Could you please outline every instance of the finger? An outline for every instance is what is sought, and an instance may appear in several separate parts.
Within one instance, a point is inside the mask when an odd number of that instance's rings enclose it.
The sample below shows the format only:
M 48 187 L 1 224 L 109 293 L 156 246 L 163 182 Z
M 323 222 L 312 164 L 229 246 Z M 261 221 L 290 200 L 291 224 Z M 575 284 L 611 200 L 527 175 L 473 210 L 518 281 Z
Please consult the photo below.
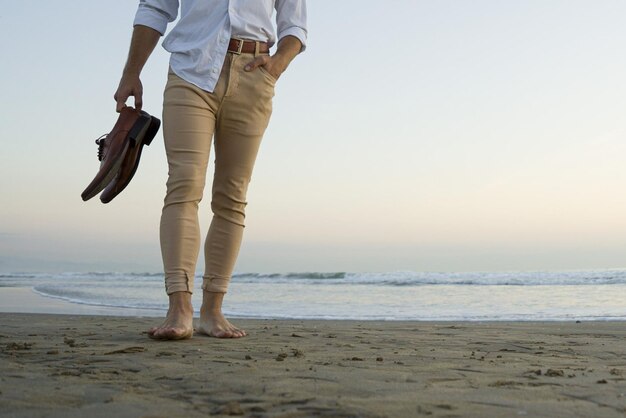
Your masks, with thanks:
M 259 56 L 252 61 L 247 64 L 244 68 L 245 71 L 251 71 L 257 68 L 266 64 L 269 57 L 265 56 Z
M 128 97 L 127 95 L 126 97 L 120 96 L 116 96 L 115 98 L 117 103 L 116 108 L 116 112 L 121 112 L 121 110 L 127 105 L 125 104 Z
M 135 108 L 137 111 L 141 111 L 143 103 L 141 95 L 136 95 L 135 98 Z
M 143 91 L 141 87 L 137 87 L 139 88 L 136 88 L 133 95 L 134 97 L 135 104 L 135 108 L 139 111 L 141 110 L 143 103 Z

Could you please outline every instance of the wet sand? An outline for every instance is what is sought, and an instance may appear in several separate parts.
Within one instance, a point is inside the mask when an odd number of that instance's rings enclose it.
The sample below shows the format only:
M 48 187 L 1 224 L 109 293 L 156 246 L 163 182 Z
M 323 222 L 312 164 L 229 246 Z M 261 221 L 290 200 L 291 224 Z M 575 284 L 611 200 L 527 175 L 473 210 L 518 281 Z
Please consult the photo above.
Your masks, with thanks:
M 395 322 L 288 320 L 235 320 L 251 334 L 243 339 L 225 340 L 196 335 L 190 340 L 174 342 L 152 341 L 145 333 L 157 318 L 6 313 L 0 316 L 0 415 L 14 417 L 166 417 L 183 416 L 332 417 L 491 417 L 520 416 L 543 417 L 624 417 L 626 413 L 626 327 L 624 322 Z

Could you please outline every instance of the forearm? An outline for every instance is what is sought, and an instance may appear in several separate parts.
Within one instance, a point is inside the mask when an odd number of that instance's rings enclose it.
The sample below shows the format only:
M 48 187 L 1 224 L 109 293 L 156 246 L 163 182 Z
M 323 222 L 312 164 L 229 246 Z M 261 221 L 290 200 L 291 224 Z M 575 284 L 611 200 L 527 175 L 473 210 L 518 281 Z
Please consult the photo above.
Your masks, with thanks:
M 281 39 L 278 45 L 276 53 L 274 54 L 274 58 L 282 61 L 285 69 L 289 64 L 300 52 L 302 48 L 302 44 L 298 38 L 294 36 L 286 36 Z
M 133 31 L 128 58 L 117 90 L 114 95 L 114 99 L 117 103 L 116 110 L 120 112 L 129 97 L 134 95 L 135 101 L 135 107 L 141 111 L 143 88 L 140 79 L 140 73 L 157 43 L 161 35 L 159 32 L 149 27 L 141 25 L 135 25 Z
M 124 70 L 124 75 L 130 75 L 139 76 L 144 66 L 155 47 L 161 35 L 159 32 L 147 26 L 139 25 L 135 25 L 133 31 L 128 58 Z

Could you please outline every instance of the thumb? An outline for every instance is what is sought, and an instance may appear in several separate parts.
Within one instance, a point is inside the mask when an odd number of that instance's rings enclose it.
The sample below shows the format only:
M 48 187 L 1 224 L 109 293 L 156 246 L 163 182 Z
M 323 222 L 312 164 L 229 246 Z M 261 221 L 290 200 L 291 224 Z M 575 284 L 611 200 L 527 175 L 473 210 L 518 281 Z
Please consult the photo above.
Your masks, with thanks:
M 245 71 L 251 71 L 257 68 L 266 64 L 268 57 L 266 56 L 258 56 L 252 61 L 247 64 L 244 68 Z

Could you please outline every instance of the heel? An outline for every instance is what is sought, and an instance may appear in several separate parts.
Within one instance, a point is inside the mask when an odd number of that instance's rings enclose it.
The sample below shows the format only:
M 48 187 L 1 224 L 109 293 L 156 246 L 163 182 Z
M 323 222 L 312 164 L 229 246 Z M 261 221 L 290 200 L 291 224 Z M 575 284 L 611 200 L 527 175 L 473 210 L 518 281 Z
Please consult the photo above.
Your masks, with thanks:
M 138 138 L 141 138 L 143 132 L 145 132 L 146 126 L 150 121 L 150 117 L 145 115 L 140 115 L 139 119 L 135 123 L 129 132 L 128 137 L 133 147 L 139 144 Z
M 157 118 L 153 116 L 150 116 L 150 125 L 142 142 L 146 145 L 150 145 L 153 139 L 156 135 L 160 127 L 161 123 L 161 121 Z

